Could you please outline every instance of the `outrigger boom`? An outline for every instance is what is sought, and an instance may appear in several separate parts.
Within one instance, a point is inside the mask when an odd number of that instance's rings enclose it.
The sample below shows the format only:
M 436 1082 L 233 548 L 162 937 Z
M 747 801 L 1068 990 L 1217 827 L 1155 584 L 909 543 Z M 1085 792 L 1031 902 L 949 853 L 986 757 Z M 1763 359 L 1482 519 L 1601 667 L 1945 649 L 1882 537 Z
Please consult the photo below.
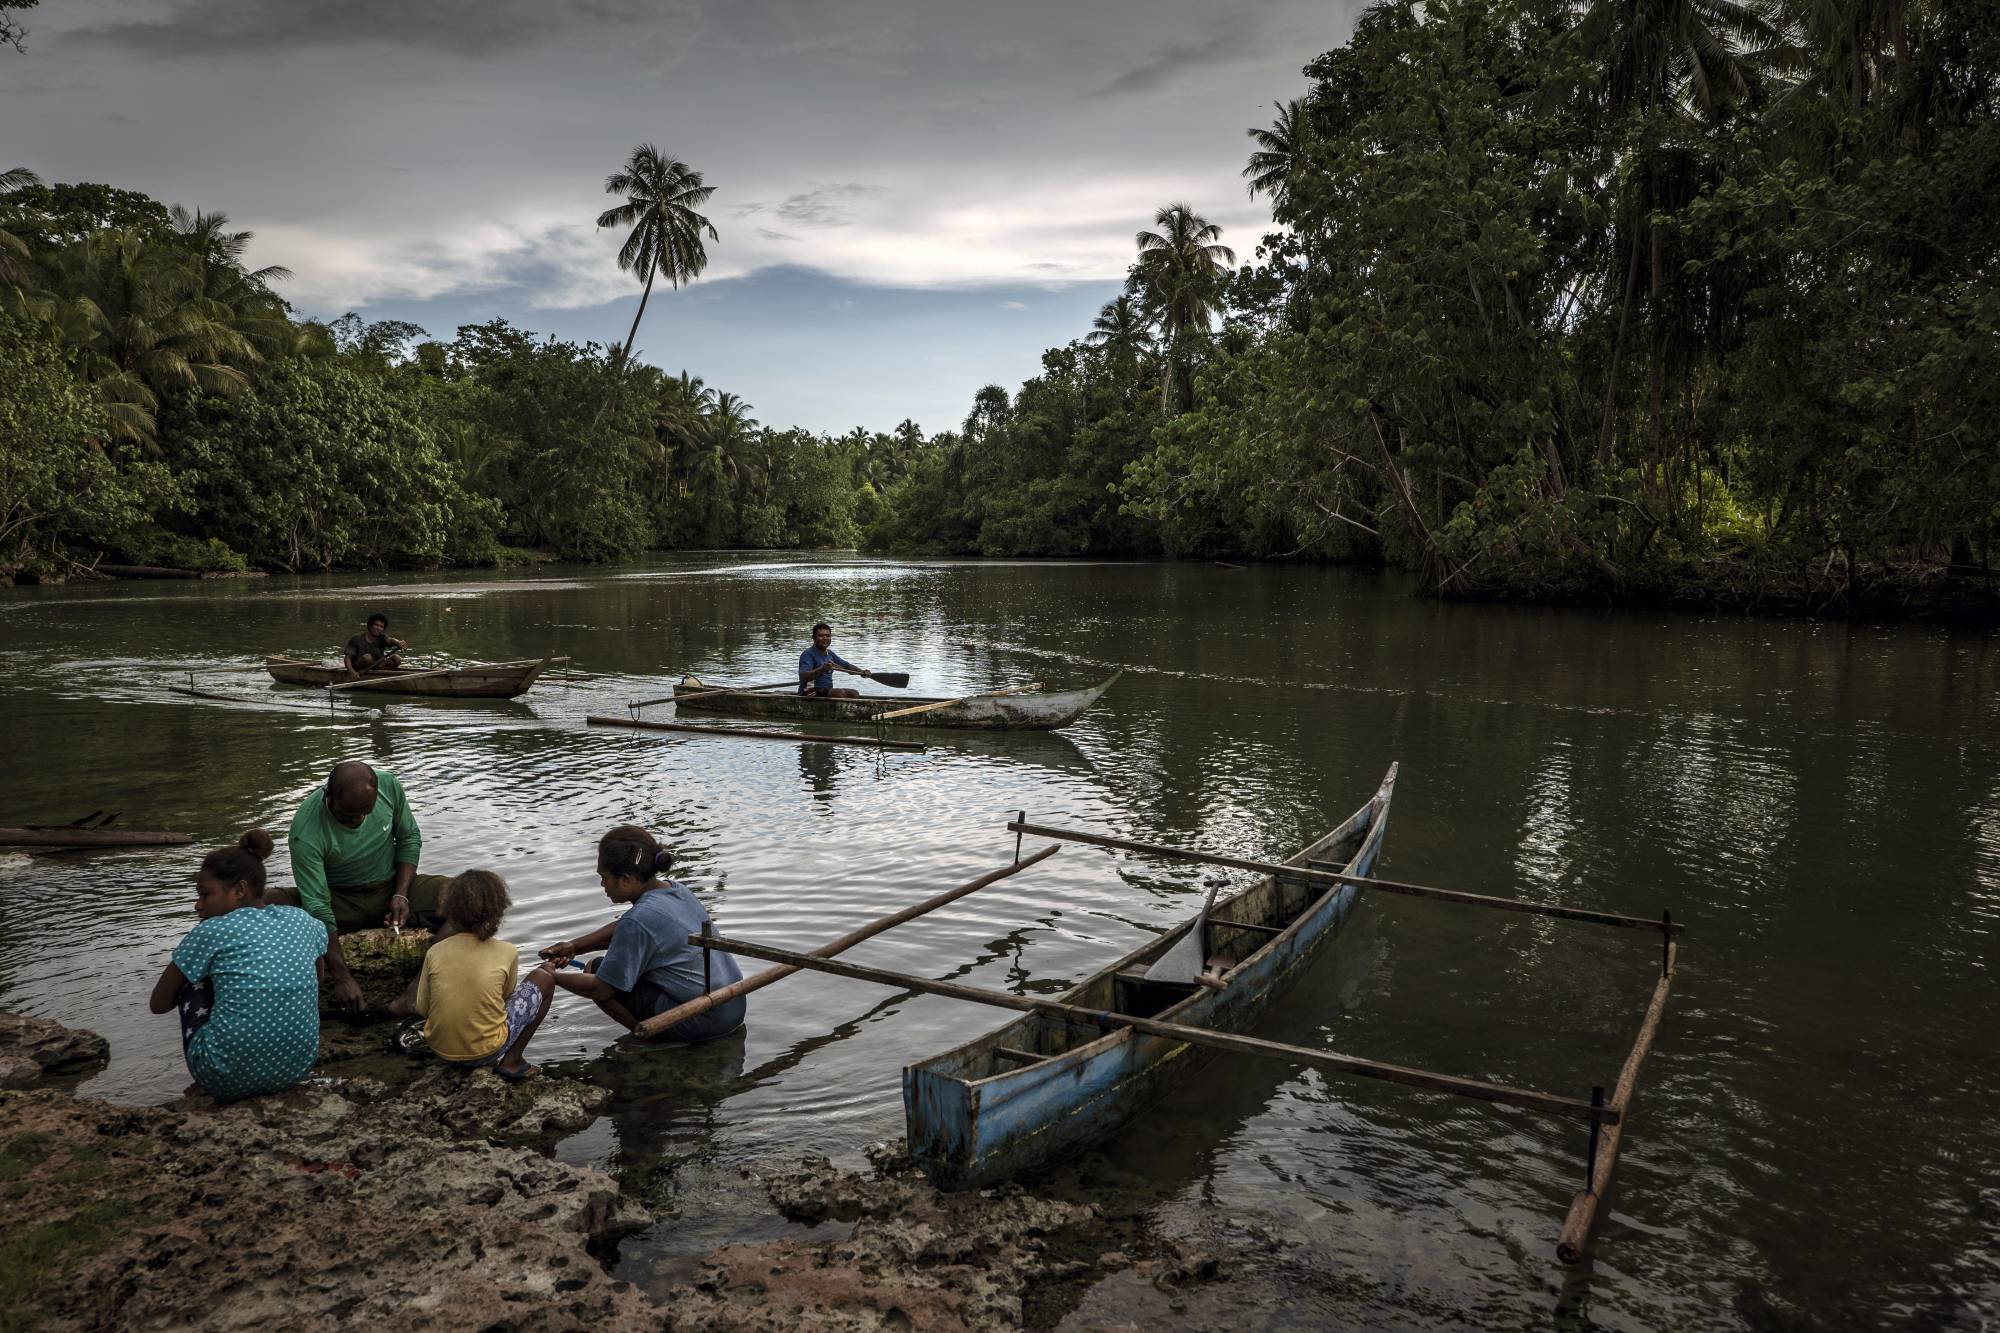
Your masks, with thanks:
M 1309 860 L 1307 866 L 1260 861 L 1153 844 L 1030 823 L 1024 813 L 1005 827 L 1017 835 L 1015 861 L 1001 869 L 868 924 L 808 953 L 706 933 L 688 936 L 694 946 L 767 961 L 779 966 L 694 999 L 639 1025 L 642 1037 L 805 969 L 908 991 L 943 996 L 1114 1032 L 1124 1029 L 1151 1037 L 1512 1106 L 1589 1124 L 1590 1132 L 1584 1187 L 1573 1197 L 1556 1248 L 1564 1264 L 1583 1258 L 1602 1197 L 1609 1185 L 1640 1068 L 1656 1034 L 1674 975 L 1680 926 L 1665 912 L 1659 920 L 1458 892 L 1319 869 L 1328 862 Z M 1585 1100 L 1277 1042 L 1191 1024 L 973 986 L 836 960 L 835 956 L 863 940 L 1005 878 L 1054 854 L 1054 844 L 1022 859 L 1019 844 L 1023 834 L 1086 843 L 1143 854 L 1257 872 L 1277 881 L 1374 890 L 1617 927 L 1658 930 L 1662 937 L 1661 972 L 1636 1039 L 1608 1101 L 1601 1085 Z M 1061 1057 L 997 1046 L 994 1055 L 1032 1064 Z M 1239 922 L 1219 921 L 1219 928 L 1262 929 Z M 1393 768 L 1383 792 L 1393 785 Z

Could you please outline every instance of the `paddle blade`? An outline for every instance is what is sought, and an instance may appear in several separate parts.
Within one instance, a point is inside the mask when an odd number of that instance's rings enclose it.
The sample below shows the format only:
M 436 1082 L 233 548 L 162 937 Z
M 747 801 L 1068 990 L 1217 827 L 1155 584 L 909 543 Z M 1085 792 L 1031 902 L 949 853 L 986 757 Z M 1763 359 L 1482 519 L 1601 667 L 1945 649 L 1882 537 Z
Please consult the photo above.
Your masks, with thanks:
M 888 687 L 900 689 L 907 687 L 910 678 L 908 673 L 902 672 L 874 672 L 871 678 L 875 682 Z

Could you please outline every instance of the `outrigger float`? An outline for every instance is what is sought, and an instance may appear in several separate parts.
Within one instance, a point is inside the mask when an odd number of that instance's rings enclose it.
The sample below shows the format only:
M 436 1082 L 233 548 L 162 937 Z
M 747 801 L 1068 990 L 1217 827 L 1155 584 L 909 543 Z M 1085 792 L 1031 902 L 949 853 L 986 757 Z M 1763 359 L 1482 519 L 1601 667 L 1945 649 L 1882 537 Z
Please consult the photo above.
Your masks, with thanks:
M 1581 1260 L 1614 1167 L 1641 1066 L 1656 1034 L 1675 972 L 1680 925 L 1667 912 L 1654 919 L 1480 895 L 1374 878 L 1398 774 L 1393 764 L 1374 797 L 1347 820 L 1282 863 L 1251 860 L 1030 823 L 1023 812 L 1005 827 L 1017 836 L 1014 863 L 872 923 L 810 953 L 707 934 L 689 937 L 698 946 L 779 965 L 697 998 L 641 1023 L 638 1035 L 650 1035 L 804 969 L 1018 1011 L 1023 1017 L 956 1049 L 904 1068 L 907 1140 L 913 1157 L 943 1189 L 975 1188 L 1060 1159 L 1126 1123 L 1212 1051 L 1226 1051 L 1512 1106 L 1589 1124 L 1583 1184 L 1570 1205 L 1555 1248 L 1564 1264 Z M 1600 1085 L 1585 1098 L 1556 1095 L 1242 1035 L 1345 923 L 1359 894 L 1368 890 L 1661 934 L 1661 970 L 1635 1041 L 1609 1097 Z M 852 945 L 1047 860 L 1063 841 L 1258 873 L 1257 883 L 1219 902 L 1214 891 L 1196 917 L 1054 998 L 1026 996 L 836 961 Z M 1058 840 L 1023 858 L 1025 836 Z

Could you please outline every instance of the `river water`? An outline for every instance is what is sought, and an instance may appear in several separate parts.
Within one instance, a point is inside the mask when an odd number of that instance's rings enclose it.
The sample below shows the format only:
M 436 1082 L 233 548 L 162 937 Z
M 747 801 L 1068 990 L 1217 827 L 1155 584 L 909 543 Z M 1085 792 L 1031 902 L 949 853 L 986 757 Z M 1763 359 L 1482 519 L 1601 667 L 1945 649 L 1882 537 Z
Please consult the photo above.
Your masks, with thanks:
M 529 947 L 584 931 L 608 917 L 591 865 L 596 836 L 623 821 L 660 829 L 725 932 L 805 948 L 1009 860 L 1011 815 L 1256 857 L 1286 854 L 1362 804 L 1393 760 L 1402 764 L 1381 873 L 1393 878 L 1686 922 L 1679 972 L 1589 1264 L 1561 1269 L 1552 1243 L 1583 1170 L 1583 1129 L 1518 1111 L 1226 1056 L 1053 1184 L 1142 1206 L 1149 1230 L 1237 1253 L 1233 1279 L 1173 1297 L 1127 1276 L 1070 1299 L 1066 1319 L 1235 1327 L 1990 1328 L 2000 1317 L 2000 1005 L 2000 651 L 1988 633 L 1429 604 L 1393 575 L 1338 570 L 1087 563 L 897 563 L 833 557 L 706 555 L 617 570 L 26 588 L 0 593 L 0 712 L 12 761 L 0 775 L 0 824 L 66 821 L 103 808 L 130 827 L 187 829 L 209 845 L 256 824 L 279 830 L 336 759 L 358 757 L 400 774 L 422 819 L 425 870 L 497 869 L 517 900 L 502 936 Z M 667 1220 L 621 1249 L 620 1274 L 662 1289 L 712 1243 L 784 1230 L 739 1171 L 760 1156 L 818 1150 L 846 1165 L 901 1129 L 900 1068 L 1003 1022 L 1000 1012 L 807 975 L 756 994 L 744 1036 L 693 1051 L 612 1051 L 613 1027 L 581 1004 L 559 1006 L 536 1043 L 536 1058 L 611 1084 L 615 1110 L 560 1151 L 614 1167 Z M 1271 1038 L 1572 1095 L 1614 1081 L 1658 972 L 1658 937 L 1410 899 L 1364 897 L 1346 931 L 1255 1031 Z M 146 989 L 191 916 L 192 849 L 47 856 L 0 852 L 0 1004 L 106 1033 L 114 1058 L 84 1092 L 143 1103 L 172 1099 L 185 1082 L 173 1021 L 145 1014 Z M 1099 705 L 1061 734 L 948 734 L 922 755 L 584 728 L 689 671 L 717 680 L 782 680 L 820 617 L 850 661 L 913 673 L 912 693 L 955 693 L 1036 679 L 1058 689 L 1126 673 Z M 992 987 L 1052 994 L 1192 913 L 1203 871 L 1072 845 L 1053 860 L 858 948 L 854 960 Z M 174 664 L 292 651 L 327 657 L 378 606 L 416 646 L 474 660 L 571 653 L 594 678 L 504 702 L 328 702 L 244 672 L 199 678 L 229 703 L 170 695 Z

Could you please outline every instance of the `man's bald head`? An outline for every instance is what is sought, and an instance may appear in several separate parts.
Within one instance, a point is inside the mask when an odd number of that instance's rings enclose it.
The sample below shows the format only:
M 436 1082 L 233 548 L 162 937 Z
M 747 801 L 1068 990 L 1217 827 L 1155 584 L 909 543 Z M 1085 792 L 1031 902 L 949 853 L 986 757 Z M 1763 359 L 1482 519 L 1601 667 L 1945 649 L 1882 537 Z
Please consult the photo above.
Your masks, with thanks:
M 377 796 L 377 779 L 373 768 L 361 761 L 344 761 L 333 768 L 326 783 L 326 800 L 329 808 L 339 822 L 350 827 L 357 827 L 373 809 Z

